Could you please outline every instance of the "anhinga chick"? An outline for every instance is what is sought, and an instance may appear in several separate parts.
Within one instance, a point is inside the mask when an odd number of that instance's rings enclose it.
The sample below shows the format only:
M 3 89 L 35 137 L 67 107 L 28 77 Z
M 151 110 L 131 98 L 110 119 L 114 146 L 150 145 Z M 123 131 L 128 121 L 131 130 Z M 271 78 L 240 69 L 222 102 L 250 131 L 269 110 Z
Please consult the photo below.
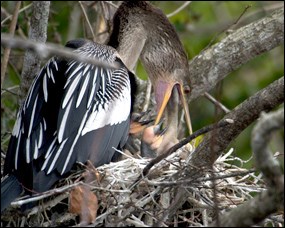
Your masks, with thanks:
M 165 126 L 167 129 L 163 136 L 162 142 L 157 149 L 156 153 L 162 153 L 177 142 L 178 126 L 178 121 L 179 103 L 181 102 L 185 112 L 186 121 L 190 132 L 192 131 L 188 106 L 184 94 L 184 86 L 190 85 L 188 59 L 180 40 L 174 28 L 161 10 L 144 1 L 125 1 L 119 7 L 114 17 L 114 31 L 110 38 L 109 44 L 117 49 L 121 56 L 123 61 L 130 70 L 132 71 L 139 57 L 144 66 L 153 86 L 157 108 L 157 116 L 154 124 L 157 125 L 161 119 L 164 112 L 165 114 L 166 122 Z M 146 143 L 143 138 L 142 143 Z M 126 45 L 117 45 L 122 43 Z

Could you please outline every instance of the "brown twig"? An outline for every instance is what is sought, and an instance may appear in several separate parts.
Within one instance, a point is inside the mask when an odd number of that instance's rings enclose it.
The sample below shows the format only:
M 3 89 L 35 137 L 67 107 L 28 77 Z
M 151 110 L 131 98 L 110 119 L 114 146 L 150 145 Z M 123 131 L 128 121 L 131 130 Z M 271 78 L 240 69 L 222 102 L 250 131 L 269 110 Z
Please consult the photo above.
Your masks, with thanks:
M 224 113 L 228 113 L 231 111 L 226 107 L 222 104 L 222 103 L 217 100 L 207 92 L 205 92 L 204 96 L 209 100 L 217 107 L 223 111 Z
M 84 7 L 81 0 L 80 2 L 79 0 L 79 4 L 81 8 L 86 21 L 88 25 L 89 29 L 92 34 L 93 40 L 95 39 L 95 34 L 93 30 L 92 26 L 90 22 Z
M 169 18 L 175 15 L 181 11 L 189 5 L 192 1 L 186 1 L 186 2 L 182 4 L 184 5 L 182 5 L 173 12 L 167 15 L 168 19 Z
M 13 37 L 15 32 L 17 22 L 19 11 L 21 5 L 21 1 L 17 1 L 15 7 L 12 19 L 9 30 L 9 35 Z M 9 59 L 9 57 L 11 49 L 7 47 L 4 51 L 3 58 L 1 66 L 1 90 L 4 80 L 8 63 Z
M 97 60 L 92 57 L 89 57 L 83 56 L 73 52 L 72 49 L 63 47 L 62 46 L 49 43 L 44 44 L 35 42 L 29 40 L 25 40 L 18 38 L 13 38 L 6 34 L 1 34 L 1 44 L 5 46 L 7 46 L 11 48 L 30 49 L 37 53 L 41 58 L 45 58 L 50 57 L 55 55 L 68 59 L 73 59 L 78 61 L 96 65 L 97 66 L 104 67 L 112 69 L 116 69 L 119 67 L 115 64 L 109 64 L 105 62 Z

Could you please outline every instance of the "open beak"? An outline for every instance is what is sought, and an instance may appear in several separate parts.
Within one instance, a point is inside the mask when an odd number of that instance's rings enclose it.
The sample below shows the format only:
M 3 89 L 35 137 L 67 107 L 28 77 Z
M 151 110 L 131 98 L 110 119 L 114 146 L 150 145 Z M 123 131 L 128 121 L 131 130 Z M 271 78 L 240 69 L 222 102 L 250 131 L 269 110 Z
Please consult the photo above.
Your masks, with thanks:
M 160 121 L 157 125 L 153 125 L 148 127 L 144 130 L 143 135 L 141 142 L 141 153 L 142 157 L 149 157 L 153 158 L 156 157 L 156 151 L 159 147 L 163 140 L 164 133 L 166 132 L 167 128 L 161 129 L 162 123 L 164 122 Z
M 147 126 L 150 123 L 154 121 L 152 118 L 151 120 L 139 121 L 132 121 L 132 124 L 131 122 L 129 133 L 132 134 L 138 134 L 144 130 Z

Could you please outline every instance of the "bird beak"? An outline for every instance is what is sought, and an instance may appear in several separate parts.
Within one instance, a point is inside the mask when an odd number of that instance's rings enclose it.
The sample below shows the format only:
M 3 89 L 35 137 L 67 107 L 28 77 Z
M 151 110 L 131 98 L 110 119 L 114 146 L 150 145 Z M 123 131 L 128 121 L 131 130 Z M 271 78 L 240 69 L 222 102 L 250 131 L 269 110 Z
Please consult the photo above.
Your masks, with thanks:
M 157 85 L 156 92 L 155 96 L 156 96 L 157 105 L 158 109 L 158 113 L 154 124 L 156 125 L 160 122 L 162 115 L 169 100 L 171 96 L 172 90 L 174 86 L 177 83 L 168 83 L 159 81 Z
M 141 142 L 141 153 L 142 157 L 148 157 L 152 158 L 156 157 L 156 151 L 159 147 L 162 142 L 164 135 L 165 131 L 166 133 L 167 128 L 161 129 L 161 128 L 163 121 L 160 121 L 157 125 L 153 125 L 146 128 L 143 134 L 143 139 Z
M 137 122 L 133 122 L 131 123 L 129 133 L 132 134 L 137 134 L 141 132 L 146 128 L 148 124 L 154 121 L 153 119 L 149 120 L 141 121 Z
M 184 92 L 183 85 L 177 82 L 171 83 L 161 82 L 161 81 L 157 83 L 156 94 L 156 98 L 158 110 L 158 113 L 154 124 L 156 125 L 160 122 L 162 115 L 171 96 L 174 86 L 178 85 L 178 89 L 182 105 L 185 112 L 185 116 L 187 125 L 189 130 L 189 134 L 192 134 L 192 128 L 189 110 L 188 108 L 188 104 L 185 98 L 185 94 Z
M 179 92 L 181 101 L 185 114 L 186 123 L 187 125 L 189 130 L 189 134 L 192 134 L 193 133 L 192 128 L 190 116 L 188 105 L 187 100 L 186 102 L 185 95 L 183 85 L 179 84 Z

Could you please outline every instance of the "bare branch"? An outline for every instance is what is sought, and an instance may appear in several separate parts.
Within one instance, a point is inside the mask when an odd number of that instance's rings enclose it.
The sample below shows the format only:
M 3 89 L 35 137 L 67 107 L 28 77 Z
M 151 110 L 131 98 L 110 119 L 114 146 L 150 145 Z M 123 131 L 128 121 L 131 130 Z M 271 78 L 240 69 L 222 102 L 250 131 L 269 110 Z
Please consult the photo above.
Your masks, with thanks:
M 3 84 L 6 72 L 7 67 L 10 54 L 11 49 L 9 48 L 5 48 L 3 56 L 3 60 L 1 66 L 1 90 Z M 21 1 L 17 1 L 15 7 L 14 12 L 10 26 L 9 31 L 10 35 L 13 36 L 14 36 L 14 34 L 17 22 L 19 11 L 21 5 Z
M 12 20 L 13 15 L 10 15 L 8 16 L 4 19 L 1 21 L 1 26 L 3 26 L 6 22 L 7 21 L 11 19 Z M 19 14 L 24 11 L 28 9 L 32 6 L 32 3 L 24 7 L 19 10 Z
M 220 109 L 225 113 L 229 113 L 231 111 L 221 103 L 208 93 L 206 92 L 204 95 L 207 99 L 211 101 L 216 107 Z
M 190 156 L 187 160 L 189 161 L 190 165 L 185 175 L 194 178 L 198 178 L 202 176 L 207 168 L 211 167 L 216 160 L 227 147 L 232 140 L 236 137 L 248 126 L 259 117 L 260 112 L 265 111 L 269 111 L 276 107 L 284 101 L 284 76 L 283 78 L 278 79 L 262 90 L 258 92 L 242 103 L 229 113 L 222 119 L 234 119 L 235 124 L 224 127 L 220 129 L 216 129 L 215 132 L 210 132 L 205 135 L 204 139 Z M 178 188 L 177 194 L 175 196 L 172 203 L 167 211 L 166 210 L 163 216 L 162 221 L 168 220 L 172 217 L 185 201 L 185 195 L 188 192 L 183 188 Z M 214 145 L 210 145 L 213 143 L 212 138 L 215 137 Z M 200 167 L 198 169 L 194 167 Z
M 102 61 L 89 57 L 82 56 L 77 54 L 73 52 L 73 49 L 62 47 L 62 46 L 50 43 L 43 44 L 35 42 L 33 42 L 29 40 L 25 40 L 18 38 L 12 38 L 9 36 L 5 34 L 1 34 L 1 44 L 12 48 L 29 49 L 35 52 L 39 55 L 40 58 L 46 58 L 54 56 L 54 55 L 68 59 L 73 59 L 78 61 L 96 65 L 102 67 L 110 68 L 112 69 L 116 69 L 119 67 L 115 64 L 108 64 Z
M 257 56 L 274 48 L 284 43 L 284 9 L 282 8 L 277 10 L 270 16 L 252 23 L 237 30 L 218 43 L 208 49 L 205 50 L 193 59 L 191 60 L 189 68 L 190 68 L 190 73 L 189 78 L 191 81 L 191 87 L 192 91 L 189 98 L 189 101 L 195 99 L 211 89 L 220 81 L 225 78 L 228 74 Z
M 284 127 L 284 108 L 268 114 L 263 114 L 253 130 L 252 135 L 252 145 L 256 167 L 261 170 L 267 182 L 268 190 L 255 197 L 255 198 L 245 203 L 225 214 L 220 219 L 220 225 L 224 227 L 232 226 L 237 227 L 251 226 L 260 222 L 268 216 L 283 207 L 284 201 L 284 175 L 282 174 L 281 167 L 273 156 L 272 152 L 267 148 L 271 137 L 270 136 L 272 132 Z
M 170 155 L 183 146 L 190 142 L 194 139 L 200 135 L 204 134 L 217 128 L 222 128 L 229 125 L 232 125 L 233 121 L 230 119 L 224 119 L 224 120 L 218 123 L 219 124 L 214 124 L 207 126 L 203 127 L 203 128 L 198 130 L 186 138 L 182 140 L 181 141 L 170 148 L 164 153 L 163 153 L 151 160 L 148 164 L 143 170 L 143 176 L 146 176 L 154 165 L 158 163 Z M 137 181 L 134 183 L 132 187 L 129 187 L 132 189 L 141 179 L 141 177 L 139 177 Z
M 95 38 L 95 34 L 93 30 L 92 26 L 86 12 L 84 7 L 81 1 L 79 1 L 79 4 L 80 6 L 86 21 L 90 31 L 92 35 L 93 41 Z
M 284 102 L 284 77 L 283 77 L 275 81 L 265 88 L 259 91 L 239 105 L 232 111 L 224 117 L 221 121 L 225 119 L 233 119 L 235 123 L 234 125 L 226 126 L 222 129 L 218 129 L 214 132 L 211 132 L 205 136 L 202 142 L 191 155 L 192 155 L 190 162 L 193 166 L 202 167 L 200 166 L 211 167 L 215 161 L 222 153 L 227 147 L 230 143 L 233 140 L 247 127 L 254 121 L 258 118 L 260 113 L 263 111 L 269 111 L 276 107 Z M 214 146 L 209 146 L 213 143 L 212 138 L 215 137 L 215 142 Z
M 169 18 L 175 15 L 181 11 L 189 5 L 192 1 L 186 1 L 185 3 L 173 12 L 167 15 L 168 19 Z

